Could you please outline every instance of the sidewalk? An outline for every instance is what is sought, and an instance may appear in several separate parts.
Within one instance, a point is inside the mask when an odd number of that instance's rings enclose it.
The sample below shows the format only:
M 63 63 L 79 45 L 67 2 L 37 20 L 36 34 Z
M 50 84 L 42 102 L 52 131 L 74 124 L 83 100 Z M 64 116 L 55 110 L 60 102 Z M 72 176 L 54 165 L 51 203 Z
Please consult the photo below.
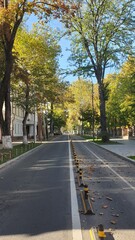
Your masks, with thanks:
M 131 156 L 135 156 L 135 140 L 131 140 L 119 139 L 111 139 L 111 141 L 114 141 L 119 143 L 117 144 L 118 143 L 114 144 L 106 144 L 100 146 L 106 149 L 122 156 L 127 157 Z

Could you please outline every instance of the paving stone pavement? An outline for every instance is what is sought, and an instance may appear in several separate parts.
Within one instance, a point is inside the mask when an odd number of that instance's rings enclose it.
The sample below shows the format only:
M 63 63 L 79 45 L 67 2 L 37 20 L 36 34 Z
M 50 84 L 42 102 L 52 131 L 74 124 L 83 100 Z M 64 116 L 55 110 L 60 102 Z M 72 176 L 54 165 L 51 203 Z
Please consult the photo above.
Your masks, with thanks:
M 110 139 L 113 141 L 118 142 L 115 144 L 105 144 L 100 147 L 102 147 L 113 152 L 125 157 L 134 156 L 135 156 L 135 140 L 115 139 Z

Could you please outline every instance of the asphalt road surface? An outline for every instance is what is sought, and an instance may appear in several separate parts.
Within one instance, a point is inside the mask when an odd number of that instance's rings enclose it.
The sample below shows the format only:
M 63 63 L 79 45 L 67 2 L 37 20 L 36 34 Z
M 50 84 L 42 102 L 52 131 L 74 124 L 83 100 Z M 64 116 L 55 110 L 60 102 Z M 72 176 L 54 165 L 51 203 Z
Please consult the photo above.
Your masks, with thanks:
M 80 191 L 84 189 L 78 186 L 76 167 L 72 168 L 72 158 L 69 140 L 67 136 L 60 136 L 51 141 L 44 144 L 33 152 L 22 158 L 0 169 L 0 240 L 22 240 L 26 239 L 49 240 L 90 240 L 89 229 L 93 226 L 97 226 L 103 223 L 107 236 L 107 240 L 135 240 L 135 165 L 126 161 L 91 143 L 85 141 L 78 137 L 71 136 L 80 167 L 83 169 L 83 179 L 84 183 L 88 184 L 89 190 L 89 195 L 94 209 L 95 215 L 88 215 L 83 214 L 83 208 L 80 196 Z M 82 232 L 80 230 L 80 219 L 81 223 Z M 73 181 L 75 176 L 76 185 Z
M 83 237 L 85 240 L 90 239 L 88 231 L 93 226 L 97 227 L 99 224 L 103 224 L 105 230 L 107 235 L 107 240 L 135 240 L 135 164 L 122 159 L 119 157 L 94 144 L 81 139 L 81 138 L 72 136 L 72 141 L 78 158 L 80 163 L 80 166 L 83 170 L 83 182 L 88 185 L 89 191 L 89 196 L 91 200 L 92 207 L 96 215 L 87 215 L 81 214 L 81 220 L 83 232 Z M 81 202 L 79 199 L 80 186 L 79 189 L 77 188 L 79 204 L 79 208 L 82 209 Z
M 45 144 L 37 150 L 27 156 L 15 161 L 15 162 L 1 169 L 0 170 L 0 240 L 19 240 L 24 239 L 51 240 L 55 239 L 62 240 L 69 240 L 73 239 L 72 224 L 72 218 L 71 195 L 70 187 L 72 184 L 70 180 L 72 172 L 70 168 L 70 150 L 67 136 L 60 136 L 53 141 Z

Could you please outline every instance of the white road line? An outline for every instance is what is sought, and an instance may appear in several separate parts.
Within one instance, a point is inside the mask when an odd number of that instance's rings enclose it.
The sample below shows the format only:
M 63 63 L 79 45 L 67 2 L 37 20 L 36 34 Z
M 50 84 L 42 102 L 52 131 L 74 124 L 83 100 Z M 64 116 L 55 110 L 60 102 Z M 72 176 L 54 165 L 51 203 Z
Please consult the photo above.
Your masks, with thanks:
M 72 239 L 75 240 L 81 240 L 83 239 L 82 236 L 81 226 L 79 213 L 78 208 L 77 196 L 76 191 L 74 176 L 73 170 L 72 159 L 71 153 L 70 140 L 69 142 L 69 158 L 70 174 L 70 181 L 71 197 L 71 206 L 72 222 Z
M 133 190 L 135 191 L 135 187 L 133 186 L 125 179 L 113 169 L 108 165 L 105 166 L 109 169 L 117 176 L 124 182 Z M 96 154 L 83 144 L 86 149 L 91 153 L 100 161 L 104 164 L 106 164 L 103 160 L 96 155 Z

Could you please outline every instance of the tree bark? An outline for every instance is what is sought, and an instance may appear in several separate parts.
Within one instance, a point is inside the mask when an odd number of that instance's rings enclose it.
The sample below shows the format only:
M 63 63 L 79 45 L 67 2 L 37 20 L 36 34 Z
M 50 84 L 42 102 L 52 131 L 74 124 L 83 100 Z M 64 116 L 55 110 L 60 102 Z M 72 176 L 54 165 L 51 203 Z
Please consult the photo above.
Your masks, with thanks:
M 42 131 L 43 133 L 42 128 L 42 123 L 43 121 L 42 116 L 42 112 L 38 112 L 38 140 L 41 141 L 42 141 L 43 137 Z
M 79 34 L 81 34 L 83 38 L 83 42 L 87 53 L 90 60 L 92 64 L 94 71 L 98 84 L 99 97 L 100 103 L 100 115 L 101 133 L 102 141 L 105 142 L 107 142 L 109 140 L 109 136 L 107 132 L 106 119 L 105 101 L 104 91 L 104 87 L 103 80 L 105 71 L 105 67 L 106 66 L 102 67 L 102 63 L 101 60 L 94 61 L 93 57 L 89 48 L 89 44 L 87 40 L 84 36 L 83 32 Z M 97 51 L 95 47 L 95 53 Z
M 106 114 L 105 101 L 104 90 L 104 86 L 103 82 L 99 82 L 98 85 L 99 94 L 100 104 L 100 117 L 101 129 L 101 133 L 102 141 L 105 142 L 109 141 L 109 136 L 107 131 L 106 120 Z
M 50 123 L 50 135 L 53 136 L 54 134 L 54 128 L 53 115 L 53 103 L 51 103 L 51 110 Z
M 22 120 L 23 126 L 23 142 L 24 144 L 28 144 L 27 134 L 26 123 L 28 115 L 29 114 L 27 110 L 25 113 L 25 115 L 23 121 Z
M 3 139 L 2 137 L 3 143 L 3 148 L 12 148 L 11 131 L 10 132 L 11 118 L 11 112 L 10 95 L 10 77 L 12 70 L 13 63 L 12 54 L 11 52 L 7 50 L 6 55 L 6 57 L 5 72 L 3 80 L 0 85 L 0 124 L 2 132 Z M 6 136 L 8 140 L 8 144 L 4 144 L 6 143 L 4 136 Z M 3 111 L 3 106 L 5 102 L 5 108 Z M 10 50 L 10 45 L 9 48 Z
M 12 144 L 11 137 L 10 128 L 11 120 L 11 116 L 10 97 L 10 78 L 12 71 L 13 64 L 13 60 L 12 51 L 15 37 L 19 26 L 22 21 L 24 14 L 24 10 L 21 15 L 20 17 L 17 13 L 16 17 L 18 18 L 14 24 L 12 31 L 10 24 L 6 22 L 4 22 L 0 25 L 2 33 L 1 38 L 5 55 L 5 71 L 3 79 L 0 84 L 0 127 L 2 131 L 2 136 L 8 136 L 8 141 L 11 141 L 10 144 L 9 144 L 5 146 L 5 140 L 3 137 L 4 141 L 3 144 L 5 148 L 11 148 Z M 5 4 L 2 4 L 2 7 L 7 8 L 8 6 L 8 1 L 4 1 Z M 5 116 L 3 116 L 3 107 L 5 101 Z

